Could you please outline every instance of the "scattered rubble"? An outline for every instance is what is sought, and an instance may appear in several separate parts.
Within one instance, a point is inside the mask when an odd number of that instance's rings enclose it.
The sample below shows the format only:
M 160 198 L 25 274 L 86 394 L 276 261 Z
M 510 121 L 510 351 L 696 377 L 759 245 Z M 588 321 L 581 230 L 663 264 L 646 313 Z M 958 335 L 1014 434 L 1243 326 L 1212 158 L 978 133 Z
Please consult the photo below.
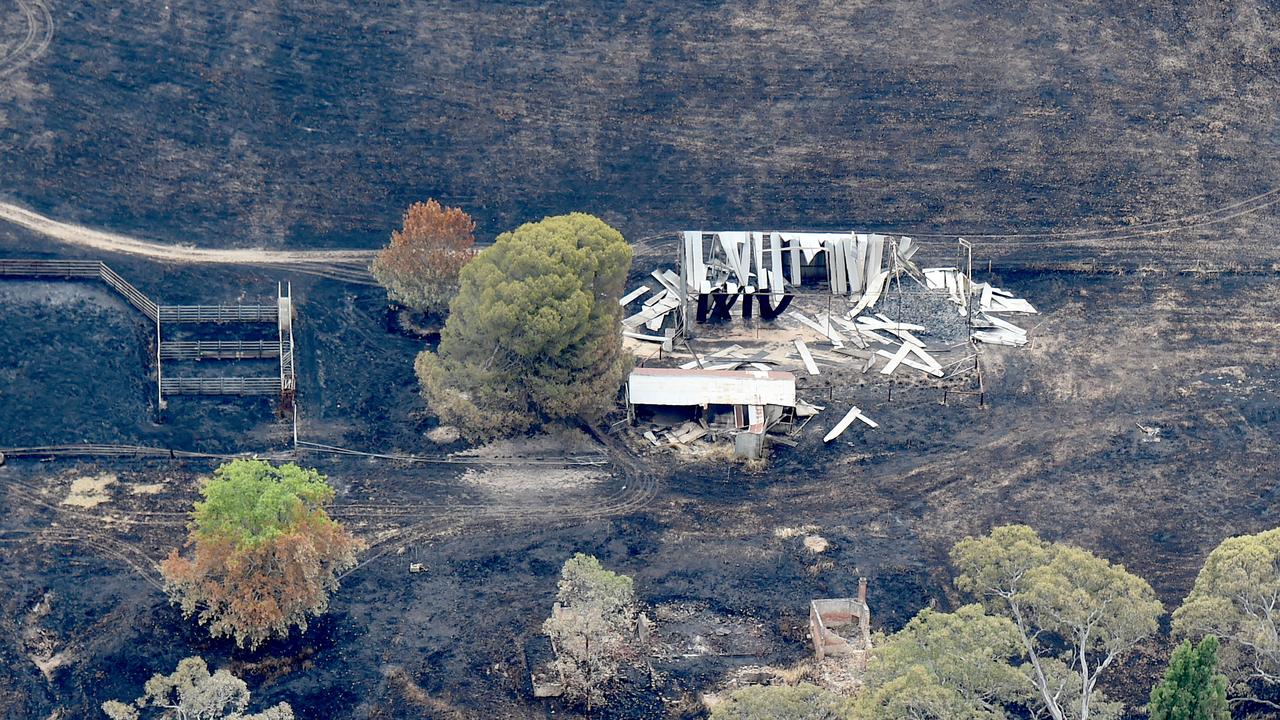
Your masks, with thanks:
M 820 661 L 828 657 L 847 657 L 852 659 L 854 664 L 864 669 L 867 656 L 872 647 L 870 628 L 870 611 L 866 601 L 867 580 L 860 577 L 858 598 L 820 599 L 811 601 L 809 626 L 816 659 Z
M 921 267 L 916 260 L 922 246 L 911 238 L 870 233 L 682 232 L 678 270 L 654 269 L 651 282 L 630 291 L 619 301 L 633 312 L 623 320 L 623 335 L 644 361 L 628 382 L 628 416 L 639 437 L 655 448 L 676 448 L 731 438 L 739 458 L 759 459 L 769 444 L 796 445 L 793 436 L 824 408 L 791 396 L 786 404 L 741 402 L 720 397 L 725 383 L 753 384 L 752 378 L 789 377 L 794 395 L 795 372 L 831 387 L 852 372 L 895 378 L 912 372 L 953 392 L 981 393 L 978 343 L 1018 347 L 1029 343 L 1028 331 L 1000 315 L 1036 314 L 1035 306 L 1003 289 L 971 280 L 971 258 L 954 266 Z M 826 432 L 824 443 L 838 439 L 857 419 L 866 430 L 879 427 L 874 419 L 855 406 Z M 639 406 L 699 407 L 698 413 L 635 413 Z M 957 254 L 971 256 L 971 245 L 960 240 Z M 639 396 L 635 391 L 638 376 L 646 391 Z M 733 323 L 735 307 L 743 322 Z

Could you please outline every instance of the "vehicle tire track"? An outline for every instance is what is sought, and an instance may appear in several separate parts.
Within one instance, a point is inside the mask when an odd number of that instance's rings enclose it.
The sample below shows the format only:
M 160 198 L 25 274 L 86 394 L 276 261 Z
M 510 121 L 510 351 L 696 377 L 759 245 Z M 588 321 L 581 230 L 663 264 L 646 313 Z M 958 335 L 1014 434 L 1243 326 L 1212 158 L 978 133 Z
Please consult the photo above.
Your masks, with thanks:
M 14 49 L 0 57 L 0 78 L 5 77 L 26 66 L 43 55 L 51 44 L 54 33 L 54 24 L 51 12 L 45 0 L 15 0 L 27 20 L 27 34 Z

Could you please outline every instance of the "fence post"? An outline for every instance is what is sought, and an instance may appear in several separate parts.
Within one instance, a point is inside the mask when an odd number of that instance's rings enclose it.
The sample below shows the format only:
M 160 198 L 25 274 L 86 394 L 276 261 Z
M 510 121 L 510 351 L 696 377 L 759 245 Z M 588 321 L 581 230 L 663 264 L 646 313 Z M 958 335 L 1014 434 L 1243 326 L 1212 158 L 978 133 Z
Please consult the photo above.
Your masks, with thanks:
M 161 346 L 161 321 L 157 308 L 156 321 L 156 363 L 157 385 L 157 407 L 156 411 L 157 423 L 163 423 L 163 414 L 164 404 L 162 387 Z

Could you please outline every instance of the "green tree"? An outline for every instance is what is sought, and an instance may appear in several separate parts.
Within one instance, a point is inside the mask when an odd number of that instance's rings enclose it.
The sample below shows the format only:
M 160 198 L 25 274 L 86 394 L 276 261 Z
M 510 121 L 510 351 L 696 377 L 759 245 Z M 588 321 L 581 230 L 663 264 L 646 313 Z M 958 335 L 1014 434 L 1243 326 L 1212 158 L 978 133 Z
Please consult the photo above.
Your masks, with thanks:
M 849 717 L 849 701 L 831 692 L 810 684 L 802 684 L 797 686 L 749 686 L 735 691 L 715 707 L 710 714 L 710 720 L 844 720 Z
M 1148 712 L 1149 720 L 1231 720 L 1227 698 L 1227 678 L 1217 672 L 1217 653 L 1219 645 L 1216 637 L 1209 635 L 1196 646 L 1185 640 L 1174 650 L 1164 677 L 1152 690 Z
M 308 616 L 319 615 L 327 609 L 329 594 L 338 588 L 337 574 L 353 566 L 360 543 L 328 516 L 324 508 L 333 499 L 333 491 L 320 473 L 291 464 L 276 467 L 260 460 L 236 460 L 219 467 L 201 491 L 204 500 L 196 502 L 188 543 L 194 546 L 194 557 L 183 557 L 175 548 L 161 566 L 169 595 L 187 617 L 197 615 L 201 624 L 208 624 L 212 636 L 232 636 L 240 646 L 255 647 L 272 635 L 285 636 L 294 624 L 305 630 Z
M 543 632 L 549 637 L 556 657 L 551 668 L 558 676 L 567 697 L 584 702 L 588 708 L 605 703 L 605 687 L 618 677 L 623 663 L 640 659 L 636 633 L 637 605 L 632 578 L 604 569 L 596 558 L 578 552 L 563 565 L 552 615 L 543 623 Z
M 1033 700 L 1033 688 L 1026 675 L 1010 663 L 1022 654 L 1017 629 L 1009 619 L 985 614 L 980 605 L 965 605 L 951 614 L 924 609 L 899 632 L 879 643 L 872 651 L 863 691 L 857 699 L 855 718 L 869 720 L 1000 720 L 1005 717 L 1004 707 Z
M 1144 639 L 1156 632 L 1163 609 L 1148 582 L 1080 548 L 1043 541 L 1027 526 L 994 527 L 989 536 L 963 539 L 952 549 L 951 558 L 960 573 L 955 580 L 957 587 L 976 596 L 990 612 L 1010 618 L 1029 666 L 1028 673 L 1046 712 L 1055 720 L 1097 720 L 1121 709 L 1105 700 L 1096 684 L 1103 673 Z
M 213 480 L 201 489 L 204 500 L 195 502 L 192 533 L 199 539 L 227 539 L 233 541 L 238 549 L 245 549 L 268 542 L 288 532 L 309 517 L 322 524 L 333 524 L 321 508 L 333 500 L 334 492 L 323 477 L 315 469 L 306 469 L 291 463 L 277 467 L 260 460 L 235 460 L 216 468 Z
M 1251 685 L 1258 682 L 1269 685 L 1280 683 L 1280 528 L 1255 534 L 1228 538 L 1210 553 L 1190 593 L 1173 615 L 1174 636 L 1196 639 L 1210 635 L 1216 636 L 1221 642 L 1221 667 L 1232 683 L 1231 692 L 1234 697 L 1262 702 L 1251 689 Z
M 475 439 L 525 431 L 540 422 L 572 418 L 596 419 L 613 404 L 628 364 L 618 331 L 622 309 L 618 303 L 631 261 L 631 249 L 617 231 L 590 215 L 575 213 L 528 224 L 504 234 L 461 270 L 459 293 L 451 304 L 438 352 L 423 351 L 415 365 L 425 399 L 439 417 Z
M 201 657 L 190 657 L 180 661 L 174 673 L 168 675 L 156 674 L 144 685 L 144 694 L 131 704 L 108 700 L 100 707 L 111 720 L 139 720 L 142 711 L 153 710 L 155 718 L 174 718 L 180 720 L 293 720 L 294 715 L 290 706 L 283 702 L 260 713 L 244 714 L 250 702 L 250 694 L 245 682 L 223 668 L 211 674 Z

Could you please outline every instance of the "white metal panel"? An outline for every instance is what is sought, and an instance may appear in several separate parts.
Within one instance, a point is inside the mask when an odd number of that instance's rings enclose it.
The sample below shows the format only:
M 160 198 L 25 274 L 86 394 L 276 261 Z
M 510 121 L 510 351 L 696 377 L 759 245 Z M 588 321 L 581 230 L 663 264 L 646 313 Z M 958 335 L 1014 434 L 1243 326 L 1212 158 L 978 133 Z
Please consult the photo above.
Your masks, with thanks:
M 824 442 L 828 442 L 839 437 L 860 414 L 860 409 L 854 405 L 832 430 L 823 438 Z
M 842 248 L 844 256 L 847 279 L 847 288 L 842 288 L 842 292 L 846 290 L 852 296 L 860 295 L 863 288 L 863 267 L 859 262 L 855 251 L 858 245 L 855 237 L 842 242 Z
M 632 291 L 619 299 L 619 304 L 625 306 L 650 290 L 649 286 L 642 286 Z
M 868 283 L 866 292 L 855 307 L 849 314 L 851 317 L 855 317 L 865 309 L 869 307 L 873 307 L 879 299 L 884 286 L 889 274 L 887 270 L 880 272 Z
M 804 263 L 811 263 L 818 253 L 823 251 L 824 243 L 842 238 L 849 238 L 851 233 L 779 233 L 784 238 L 791 242 L 793 247 L 798 244 L 804 256 Z
M 890 354 L 884 351 L 878 351 L 876 352 L 889 358 L 889 362 L 881 369 L 881 373 L 887 375 L 892 374 L 899 364 L 903 362 L 910 351 L 910 345 L 903 344 L 896 353 Z
M 885 236 L 872 233 L 869 237 L 869 246 L 868 263 L 866 271 L 867 275 L 871 277 L 873 273 L 879 273 L 883 267 L 883 255 Z
M 767 289 L 768 285 L 767 273 L 765 271 L 763 248 L 763 233 L 759 232 L 751 232 L 751 243 L 754 256 L 754 266 L 753 271 L 757 279 L 755 284 L 758 289 Z
M 785 290 L 783 278 L 783 264 L 782 260 L 783 246 L 781 236 L 777 233 L 770 233 L 771 263 L 771 271 L 769 275 L 770 288 L 773 292 L 772 299 L 775 304 L 781 300 Z
M 811 320 L 798 311 L 793 311 L 788 314 L 803 324 L 832 341 L 843 343 L 845 339 L 842 335 L 834 330 L 829 323 L 825 327 Z
M 704 406 L 710 404 L 749 405 L 776 405 L 793 408 L 796 403 L 795 378 L 789 373 L 758 371 L 717 371 L 640 368 L 633 371 L 628 379 L 628 396 L 632 404 L 680 406 Z
M 840 294 L 846 285 L 846 280 L 844 255 L 839 239 L 826 242 L 828 276 L 830 289 L 833 294 Z
M 800 340 L 795 340 L 794 343 L 809 374 L 815 376 L 820 374 L 819 370 L 806 344 Z
M 798 241 L 793 239 L 787 239 L 782 235 L 778 233 L 778 237 L 784 239 L 790 250 L 790 269 L 791 281 L 794 286 L 799 287 L 802 285 L 802 275 L 801 270 L 802 266 L 800 245 Z
M 741 254 L 739 249 L 748 236 L 748 232 L 738 231 L 727 231 L 715 233 L 727 258 L 727 262 L 737 277 L 740 285 L 747 285 L 746 274 L 749 270 L 741 265 Z
M 693 259 L 693 245 L 696 237 L 700 245 L 700 231 L 685 231 L 681 233 L 682 268 L 684 275 L 688 281 L 690 286 L 696 290 L 699 284 L 698 279 L 697 269 Z

